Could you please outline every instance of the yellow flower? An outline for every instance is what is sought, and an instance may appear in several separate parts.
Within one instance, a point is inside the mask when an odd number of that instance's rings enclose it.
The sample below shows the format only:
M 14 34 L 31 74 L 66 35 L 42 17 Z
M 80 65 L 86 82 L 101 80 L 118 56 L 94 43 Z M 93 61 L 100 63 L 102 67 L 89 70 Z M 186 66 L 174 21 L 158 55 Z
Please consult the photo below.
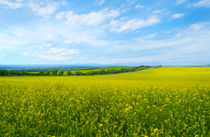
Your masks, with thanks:
M 103 127 L 103 124 L 99 124 L 99 127 Z
M 156 127 L 154 130 L 155 134 L 158 130 Z
M 129 110 L 129 108 L 125 108 L 124 112 L 130 111 Z

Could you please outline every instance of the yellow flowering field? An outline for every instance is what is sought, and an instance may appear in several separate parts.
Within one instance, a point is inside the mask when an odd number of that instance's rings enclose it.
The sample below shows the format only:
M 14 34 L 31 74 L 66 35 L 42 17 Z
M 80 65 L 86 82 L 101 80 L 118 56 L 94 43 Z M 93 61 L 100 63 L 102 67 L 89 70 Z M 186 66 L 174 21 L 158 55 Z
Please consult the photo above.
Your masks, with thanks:
M 202 137 L 209 136 L 209 113 L 210 107 L 209 103 L 210 97 L 210 67 L 161 67 L 143 71 L 110 75 L 82 76 L 64 76 L 58 77 L 50 76 L 0 77 L 0 136 L 91 136 L 168 136 L 189 136 Z

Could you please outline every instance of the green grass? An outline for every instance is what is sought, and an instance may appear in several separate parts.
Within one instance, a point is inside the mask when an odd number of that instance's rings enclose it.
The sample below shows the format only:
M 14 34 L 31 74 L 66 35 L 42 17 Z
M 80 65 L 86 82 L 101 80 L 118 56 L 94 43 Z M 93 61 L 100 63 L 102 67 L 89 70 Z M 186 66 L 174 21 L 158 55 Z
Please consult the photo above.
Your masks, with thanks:
M 20 77 L 0 77 L 0 136 L 209 136 L 209 116 L 210 84 L 210 67 L 162 67 L 148 70 L 128 73 L 124 73 L 113 75 L 104 75 L 72 77 Z

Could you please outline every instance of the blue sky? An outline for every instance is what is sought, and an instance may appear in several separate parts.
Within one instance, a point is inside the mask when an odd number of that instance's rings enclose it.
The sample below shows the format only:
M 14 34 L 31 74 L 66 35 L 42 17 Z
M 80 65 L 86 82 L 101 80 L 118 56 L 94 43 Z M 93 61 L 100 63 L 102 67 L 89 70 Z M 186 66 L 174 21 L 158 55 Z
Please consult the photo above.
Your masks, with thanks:
M 152 65 L 160 64 L 165 65 L 201 65 L 210 64 L 210 0 L 130 0 L 40 0 L 0 0 L 0 64 L 112 64 L 139 65 L 143 64 Z

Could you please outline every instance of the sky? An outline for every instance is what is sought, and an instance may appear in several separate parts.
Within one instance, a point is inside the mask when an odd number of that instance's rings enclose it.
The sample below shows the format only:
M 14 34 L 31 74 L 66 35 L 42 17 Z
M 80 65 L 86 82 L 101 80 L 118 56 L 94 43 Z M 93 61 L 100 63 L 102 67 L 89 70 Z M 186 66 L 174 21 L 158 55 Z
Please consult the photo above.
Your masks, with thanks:
M 0 0 L 0 64 L 98 64 L 145 65 L 203 65 L 210 64 L 210 0 L 43 0 Z

